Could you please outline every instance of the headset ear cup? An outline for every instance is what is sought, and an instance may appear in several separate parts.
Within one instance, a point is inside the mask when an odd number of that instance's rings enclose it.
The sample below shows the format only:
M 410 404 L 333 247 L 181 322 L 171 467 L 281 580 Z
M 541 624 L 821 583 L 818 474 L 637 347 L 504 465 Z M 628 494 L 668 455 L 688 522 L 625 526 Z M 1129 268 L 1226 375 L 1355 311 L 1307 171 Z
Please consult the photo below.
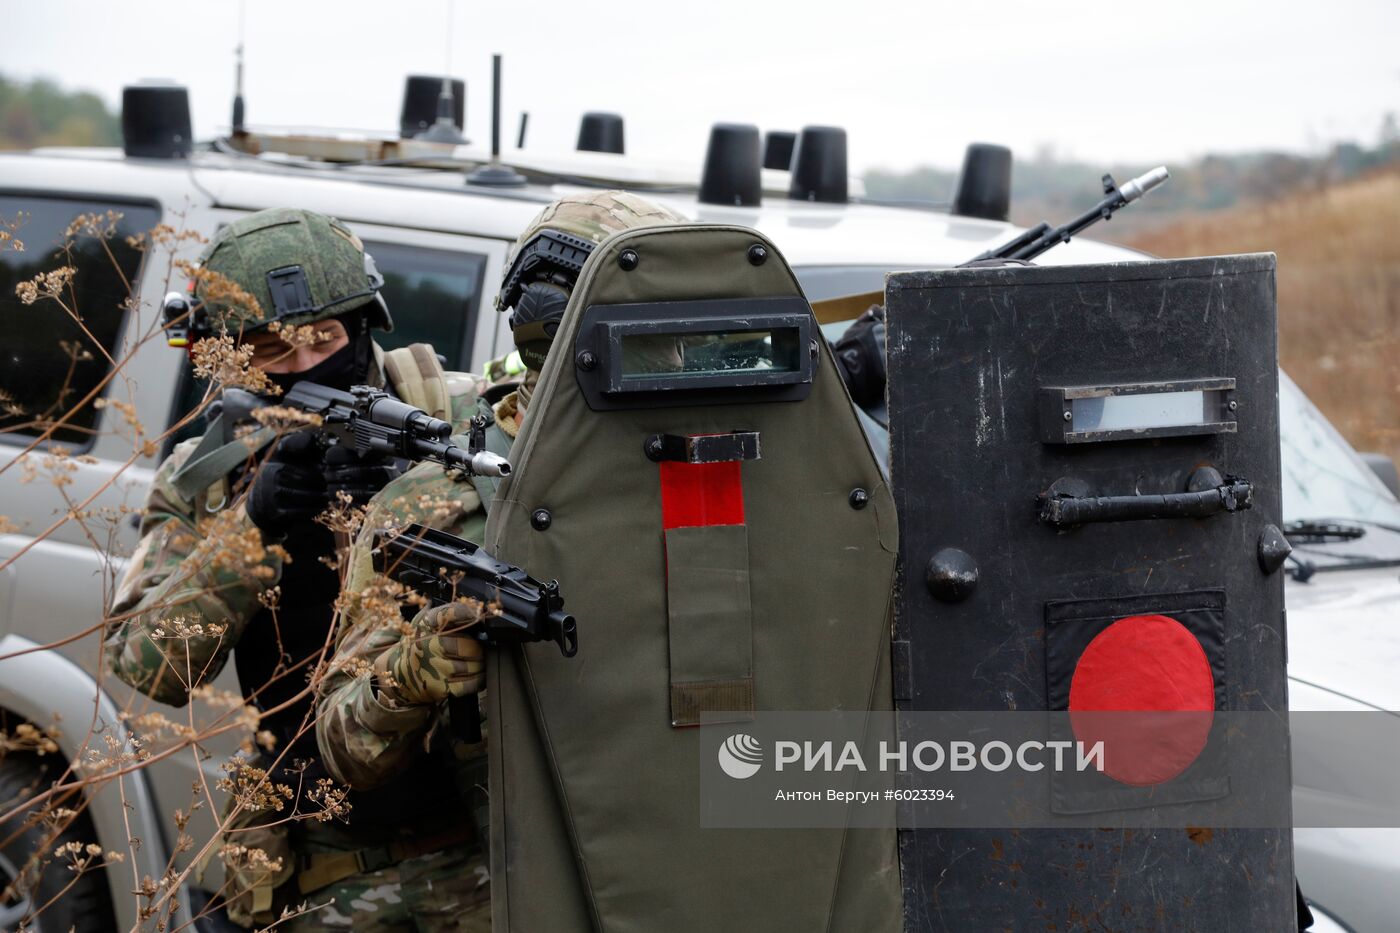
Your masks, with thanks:
M 525 324 L 541 321 L 557 321 L 561 319 L 567 306 L 570 292 L 562 286 L 549 282 L 533 282 L 525 286 L 511 316 L 511 327 L 517 328 Z
M 386 301 L 381 291 L 375 291 L 372 302 L 362 307 L 370 328 L 377 328 L 386 332 L 393 332 L 393 321 Z
M 510 318 L 510 322 L 516 347 L 526 367 L 537 371 L 541 369 L 568 304 L 571 289 L 553 282 L 533 282 L 524 287 Z

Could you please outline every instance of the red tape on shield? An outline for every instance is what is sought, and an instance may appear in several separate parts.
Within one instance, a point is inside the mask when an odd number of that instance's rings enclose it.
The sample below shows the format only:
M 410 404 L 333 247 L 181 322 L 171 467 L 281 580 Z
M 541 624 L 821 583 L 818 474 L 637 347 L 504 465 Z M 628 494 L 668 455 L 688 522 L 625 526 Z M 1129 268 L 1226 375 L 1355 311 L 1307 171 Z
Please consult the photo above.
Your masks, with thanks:
M 659 464 L 664 529 L 716 525 L 740 525 L 744 523 L 741 461 L 696 464 L 668 461 Z
M 1118 619 L 1092 639 L 1079 658 L 1071 681 L 1069 703 L 1072 726 L 1077 739 L 1090 749 L 1098 741 L 1104 742 L 1104 774 L 1120 782 L 1138 787 L 1161 783 L 1176 777 L 1194 762 L 1206 745 L 1213 719 L 1214 680 L 1206 653 L 1197 638 L 1180 622 L 1165 615 L 1140 615 Z

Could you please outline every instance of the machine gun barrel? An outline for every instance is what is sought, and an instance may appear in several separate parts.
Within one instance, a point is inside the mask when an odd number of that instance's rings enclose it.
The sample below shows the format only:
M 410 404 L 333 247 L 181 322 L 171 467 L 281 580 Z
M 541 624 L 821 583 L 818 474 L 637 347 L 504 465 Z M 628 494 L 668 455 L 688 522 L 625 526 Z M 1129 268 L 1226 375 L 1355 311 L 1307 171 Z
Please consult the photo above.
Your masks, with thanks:
M 398 399 L 384 391 L 368 386 L 353 386 L 348 392 L 302 380 L 277 400 L 238 389 L 227 390 L 221 403 L 224 416 L 234 425 L 248 419 L 254 409 L 277 404 L 320 416 L 322 436 L 362 452 L 372 452 L 413 461 L 431 460 L 474 475 L 501 477 L 510 475 L 510 463 L 504 458 L 484 450 L 484 429 L 474 424 L 471 443 L 466 449 L 451 442 L 452 425 Z
M 467 596 L 491 608 L 481 622 L 466 628 L 465 634 L 487 644 L 519 643 L 550 640 L 556 643 L 566 658 L 577 654 L 577 634 L 575 617 L 563 611 L 563 600 L 556 582 L 538 582 L 521 568 L 493 559 L 473 543 L 449 533 L 412 523 L 397 534 L 385 529 L 377 531 L 372 563 L 377 571 L 425 596 L 432 605 L 443 605 Z
M 1159 166 L 1131 180 L 1119 187 L 1108 173 L 1103 176 L 1104 198 L 1095 206 L 1062 226 L 1054 228 L 1043 222 L 1001 245 L 978 255 L 961 266 L 966 266 L 986 260 L 1031 260 L 1057 245 L 1066 242 L 1096 222 L 1109 219 L 1116 211 L 1137 200 L 1169 179 L 1170 174 L 1165 166 Z

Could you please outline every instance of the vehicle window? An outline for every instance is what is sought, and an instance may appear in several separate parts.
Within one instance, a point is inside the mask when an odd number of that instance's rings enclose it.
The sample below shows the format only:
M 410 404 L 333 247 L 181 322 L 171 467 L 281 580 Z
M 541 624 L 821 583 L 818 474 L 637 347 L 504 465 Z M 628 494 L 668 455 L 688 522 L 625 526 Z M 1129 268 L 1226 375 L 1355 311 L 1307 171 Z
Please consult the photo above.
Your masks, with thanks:
M 11 224 L 19 215 L 21 222 L 16 233 L 25 250 L 0 249 L 0 318 L 4 323 L 4 365 L 0 367 L 0 440 L 18 444 L 43 431 L 49 421 L 65 414 L 107 375 L 107 354 L 115 358 L 129 290 L 125 282 L 137 282 L 143 253 L 127 245 L 126 238 L 153 228 L 160 218 L 156 206 L 18 194 L 0 194 L 0 218 Z M 26 305 L 16 292 L 16 286 L 68 264 L 76 270 L 62 291 L 64 303 L 81 318 L 81 324 L 54 301 L 45 298 Z M 54 440 L 75 449 L 88 449 L 94 438 L 99 413 L 88 403 L 52 434 Z M 113 235 L 104 241 L 91 236 L 76 236 L 67 255 L 64 250 L 65 230 L 82 214 L 104 215 L 109 210 L 121 215 Z
M 792 269 L 802 287 L 807 299 L 811 302 L 883 290 L 886 275 L 896 269 L 881 265 L 853 265 L 849 266 L 799 266 Z
M 389 333 L 376 332 L 375 339 L 386 351 L 415 343 L 430 343 L 446 360 L 446 370 L 464 370 L 469 366 L 486 263 L 484 255 L 367 240 L 365 244 L 385 280 L 382 292 L 394 321 L 394 330 Z M 171 417 L 171 423 L 196 406 L 207 388 L 202 380 L 195 379 L 187 363 L 182 374 L 178 398 Z M 168 446 L 203 432 L 204 421 L 200 418 L 171 439 Z
M 1336 430 L 1286 375 L 1280 374 L 1280 426 L 1283 481 L 1282 494 L 1284 521 L 1310 519 L 1356 520 L 1400 527 L 1400 506 Z
M 429 343 L 447 360 L 446 369 L 465 371 L 470 364 L 472 339 L 476 326 L 486 259 L 483 255 L 367 241 L 365 245 L 385 279 L 384 295 L 394 321 L 394 331 L 376 338 L 386 350 L 414 343 Z

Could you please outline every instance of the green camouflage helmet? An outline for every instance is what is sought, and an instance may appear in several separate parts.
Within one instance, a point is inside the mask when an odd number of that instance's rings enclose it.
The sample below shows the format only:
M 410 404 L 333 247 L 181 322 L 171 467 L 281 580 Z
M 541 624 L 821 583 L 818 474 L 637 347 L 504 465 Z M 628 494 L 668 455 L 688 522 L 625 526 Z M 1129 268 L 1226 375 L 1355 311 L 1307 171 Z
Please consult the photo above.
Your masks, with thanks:
M 257 309 L 241 307 L 220 294 L 219 285 L 197 277 L 194 296 L 203 306 L 203 329 L 212 329 L 218 321 L 245 332 L 262 328 L 275 321 L 300 325 L 330 318 L 361 307 L 370 328 L 392 330 L 392 321 L 379 291 L 384 282 L 360 239 L 337 219 L 307 210 L 280 208 L 260 211 L 237 220 L 220 230 L 201 254 L 199 267 L 229 280 L 256 299 Z
M 511 311 L 511 326 L 521 358 L 529 368 L 540 370 L 574 283 L 592 248 L 613 233 L 633 228 L 686 222 L 688 218 L 666 207 L 625 191 L 610 190 L 566 196 L 551 203 L 530 223 L 515 241 L 507 257 L 505 277 L 495 303 L 499 311 Z

